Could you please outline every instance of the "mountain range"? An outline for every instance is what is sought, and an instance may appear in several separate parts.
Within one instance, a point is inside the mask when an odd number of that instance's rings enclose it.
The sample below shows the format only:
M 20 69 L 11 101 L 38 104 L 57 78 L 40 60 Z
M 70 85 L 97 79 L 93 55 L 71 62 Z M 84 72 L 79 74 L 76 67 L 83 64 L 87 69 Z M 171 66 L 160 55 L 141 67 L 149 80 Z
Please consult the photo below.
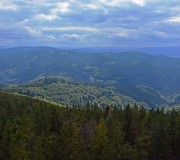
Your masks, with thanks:
M 129 51 L 136 51 L 146 53 L 153 55 L 163 55 L 168 56 L 174 58 L 180 58 L 180 46 L 173 46 L 169 47 L 145 47 L 147 48 L 140 47 L 142 48 L 138 47 L 113 47 L 109 48 L 104 47 L 100 48 L 102 47 L 86 48 L 82 48 L 76 50 L 82 51 L 93 52 L 99 52 L 110 53 L 114 52 L 115 53 Z
M 69 50 L 65 50 L 48 47 L 16 47 L 18 48 L 2 49 L 0 51 L 0 78 L 1 88 L 5 84 L 13 84 L 20 85 L 28 83 L 34 79 L 52 76 L 67 77 L 74 82 L 81 84 L 91 85 L 99 87 L 113 87 L 119 95 L 124 95 L 129 97 L 138 102 L 144 103 L 151 107 L 154 107 L 170 105 L 170 106 L 179 105 L 180 93 L 180 87 L 179 83 L 180 75 L 180 58 L 175 58 L 157 54 L 149 54 L 141 52 L 129 51 L 123 52 L 111 51 L 105 52 L 97 50 L 80 49 Z

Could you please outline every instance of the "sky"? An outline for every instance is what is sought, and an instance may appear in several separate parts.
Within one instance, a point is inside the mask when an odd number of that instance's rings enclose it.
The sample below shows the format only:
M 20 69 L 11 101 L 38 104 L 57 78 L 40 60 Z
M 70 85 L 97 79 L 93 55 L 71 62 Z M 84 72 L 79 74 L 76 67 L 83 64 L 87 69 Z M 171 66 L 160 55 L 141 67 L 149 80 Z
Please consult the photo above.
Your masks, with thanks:
M 60 0 L 0 0 L 0 47 L 29 46 L 47 46 L 75 48 L 90 47 L 137 47 L 180 46 L 180 0 L 68 0 L 64 1 Z

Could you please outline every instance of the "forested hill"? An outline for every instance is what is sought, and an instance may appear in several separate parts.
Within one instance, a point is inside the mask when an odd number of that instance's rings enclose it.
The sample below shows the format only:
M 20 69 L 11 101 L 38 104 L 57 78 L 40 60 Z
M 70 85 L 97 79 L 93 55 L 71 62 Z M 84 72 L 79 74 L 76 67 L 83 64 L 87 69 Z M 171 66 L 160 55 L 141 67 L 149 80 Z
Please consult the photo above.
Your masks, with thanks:
M 111 87 L 98 87 L 93 85 L 89 85 L 75 82 L 66 78 L 58 77 L 48 77 L 44 78 L 40 78 L 29 83 L 25 85 L 13 86 L 8 86 L 3 90 L 10 92 L 17 93 L 30 96 L 48 100 L 66 105 L 70 105 L 71 106 L 75 104 L 79 105 L 82 107 L 88 103 L 86 102 L 94 103 L 98 103 L 102 108 L 106 106 L 107 105 L 115 105 L 122 106 L 122 107 L 128 104 L 133 104 L 138 103 L 136 104 L 147 106 L 147 104 L 138 102 L 127 96 L 118 93 L 115 88 Z
M 143 159 L 150 160 L 180 160 L 180 112 L 174 110 L 170 112 L 164 112 L 164 110 L 154 110 L 146 111 L 143 107 L 134 106 L 131 108 L 128 104 L 125 109 L 114 107 L 115 108 L 107 107 L 105 109 L 99 108 L 97 104 L 92 105 L 88 104 L 83 108 L 79 108 L 75 106 L 73 108 L 65 107 L 61 107 L 53 104 L 23 96 L 0 92 L 0 159 L 5 160 L 18 160 L 22 159 L 27 160 L 63 160 L 94 160 L 92 159 L 101 160 L 139 160 Z
M 19 47 L 21 48 L 1 49 L 0 52 L 0 83 L 14 83 L 23 84 L 40 77 L 55 76 L 62 76 L 69 77 L 74 81 L 80 83 L 91 84 L 103 87 L 114 87 L 119 94 L 128 96 L 138 102 L 143 102 L 147 104 L 151 107 L 156 107 L 168 105 L 174 106 L 176 105 L 180 105 L 179 99 L 180 91 L 179 78 L 180 80 L 180 58 L 172 58 L 160 55 L 152 55 L 144 53 L 131 51 L 129 52 L 117 52 L 115 53 L 110 51 L 106 52 L 93 52 L 86 50 L 63 50 L 47 47 Z

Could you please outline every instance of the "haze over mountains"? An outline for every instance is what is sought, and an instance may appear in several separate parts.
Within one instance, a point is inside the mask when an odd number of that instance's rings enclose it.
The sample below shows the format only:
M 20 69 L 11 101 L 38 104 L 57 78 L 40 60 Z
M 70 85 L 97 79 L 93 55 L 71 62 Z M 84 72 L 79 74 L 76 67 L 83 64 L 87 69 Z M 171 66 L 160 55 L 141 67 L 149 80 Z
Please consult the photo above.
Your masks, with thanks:
M 82 48 L 78 50 L 81 50 L 95 52 L 105 52 L 109 53 L 113 52 L 117 53 L 118 52 L 133 51 L 137 51 L 150 54 L 153 55 L 163 55 L 176 58 L 180 58 L 180 46 L 174 46 L 172 47 L 150 47 L 146 48 L 140 47 L 142 48 L 138 47 L 122 47 L 108 48 L 104 47 L 104 48 L 97 47 L 93 48 Z
M 41 77 L 54 76 L 67 77 L 78 83 L 89 84 L 94 86 L 109 87 L 114 87 L 114 88 L 118 94 L 125 95 L 130 97 L 138 102 L 142 102 L 152 107 L 167 105 L 179 105 L 180 89 L 179 81 L 180 77 L 180 58 L 173 58 L 162 55 L 152 55 L 145 53 L 132 51 L 122 52 L 106 51 L 106 52 L 95 50 L 97 51 L 87 50 L 64 50 L 48 47 L 17 47 L 19 48 L 1 49 L 0 52 L 0 82 L 2 83 L 21 84 L 28 83 L 28 82 Z

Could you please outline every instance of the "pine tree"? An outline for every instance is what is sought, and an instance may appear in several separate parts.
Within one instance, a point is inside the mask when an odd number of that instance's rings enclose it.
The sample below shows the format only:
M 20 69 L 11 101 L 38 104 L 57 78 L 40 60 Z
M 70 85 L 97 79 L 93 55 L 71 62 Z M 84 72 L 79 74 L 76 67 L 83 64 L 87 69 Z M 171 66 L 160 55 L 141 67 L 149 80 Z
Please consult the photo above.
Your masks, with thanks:
M 83 158 L 83 148 L 82 143 L 79 136 L 79 129 L 75 123 L 71 121 L 66 124 L 65 125 L 60 134 L 59 149 L 59 154 L 58 159 L 63 160 L 82 160 Z
M 16 117 L 15 119 L 7 121 L 4 132 L 3 140 L 8 144 L 8 151 L 10 158 L 10 159 L 14 160 L 18 159 L 19 160 L 29 159 L 30 155 L 30 151 L 29 144 L 31 139 L 32 133 L 31 128 L 32 130 L 31 121 L 24 116 L 25 117 Z
M 109 160 L 113 160 L 115 159 L 117 160 L 122 158 L 122 153 L 123 155 L 122 151 L 124 140 L 124 134 L 122 126 L 122 122 L 117 121 L 119 120 L 113 119 L 108 122 L 108 147 L 107 145 L 108 149 L 108 154 L 107 156 Z
M 91 149 L 91 159 L 102 160 L 103 160 L 107 159 L 107 155 L 108 141 L 108 132 L 105 120 L 102 118 L 101 118 L 98 123 L 95 130 L 95 134 L 92 140 Z
M 123 125 L 124 123 L 123 128 L 125 135 L 125 141 L 126 143 L 130 143 L 131 141 L 131 128 L 133 121 L 133 113 L 131 108 L 129 104 L 128 104 L 124 110 L 123 115 L 124 119 L 123 120 Z

